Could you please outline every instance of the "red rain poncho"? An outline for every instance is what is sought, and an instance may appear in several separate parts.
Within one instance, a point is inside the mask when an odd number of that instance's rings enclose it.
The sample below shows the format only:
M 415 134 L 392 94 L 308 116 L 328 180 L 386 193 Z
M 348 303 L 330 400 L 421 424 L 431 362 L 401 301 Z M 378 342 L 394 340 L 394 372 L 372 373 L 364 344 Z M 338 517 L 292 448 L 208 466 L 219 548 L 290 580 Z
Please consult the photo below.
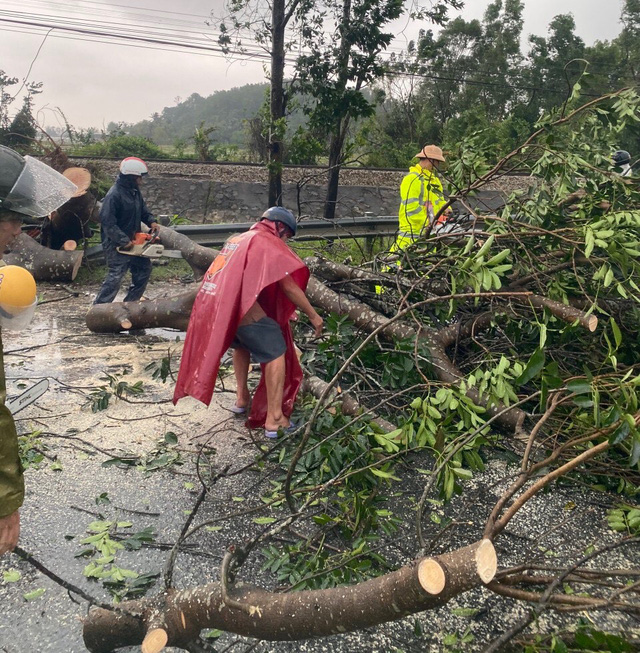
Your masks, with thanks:
M 287 347 L 285 356 L 286 366 L 282 411 L 289 418 L 302 378 L 302 371 L 295 352 L 289 321 L 293 316 L 297 307 L 285 296 L 277 282 L 289 275 L 301 289 L 305 291 L 310 273 L 301 260 L 278 236 L 275 223 L 265 220 L 255 224 L 249 231 L 229 239 L 206 273 L 193 305 L 173 400 L 174 404 L 184 396 L 191 396 L 208 405 L 211 400 L 222 356 L 230 346 L 241 320 L 257 300 L 267 316 L 275 320 L 281 327 Z M 267 407 L 264 373 L 254 394 L 247 425 L 253 428 L 264 427 Z

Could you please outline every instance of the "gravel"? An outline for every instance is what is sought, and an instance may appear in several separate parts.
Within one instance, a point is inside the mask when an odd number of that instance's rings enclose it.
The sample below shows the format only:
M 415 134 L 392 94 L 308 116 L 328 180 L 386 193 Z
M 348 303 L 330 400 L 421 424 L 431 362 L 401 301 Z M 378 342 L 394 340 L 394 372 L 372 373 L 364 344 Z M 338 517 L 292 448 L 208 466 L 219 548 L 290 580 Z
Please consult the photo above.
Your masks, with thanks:
M 250 432 L 229 411 L 234 395 L 228 392 L 217 393 L 209 409 L 188 398 L 172 406 L 172 383 L 153 379 L 147 366 L 180 349 L 176 333 L 152 331 L 143 336 L 90 334 L 84 325 L 84 314 L 90 305 L 91 288 L 82 290 L 81 295 L 41 306 L 30 330 L 19 334 L 4 334 L 9 395 L 19 392 L 18 383 L 44 377 L 50 378 L 50 391 L 18 415 L 18 428 L 23 433 L 40 430 L 47 457 L 39 468 L 26 471 L 27 494 L 22 514 L 21 546 L 56 573 L 102 600 L 110 600 L 104 588 L 82 576 L 87 559 L 73 557 L 83 546 L 79 543 L 97 514 L 133 522 L 132 532 L 152 526 L 158 543 L 173 543 L 194 504 L 199 486 L 195 471 L 195 453 L 205 441 L 210 449 L 209 458 L 215 470 L 251 463 L 257 451 Z M 462 648 L 468 652 L 477 651 L 526 614 L 527 607 L 479 588 L 462 595 L 440 609 L 356 633 L 297 643 L 257 643 L 254 652 L 437 652 L 450 650 L 443 643 L 446 634 L 470 632 L 474 640 Z M 496 543 L 501 567 L 533 558 L 565 565 L 580 557 L 588 545 L 602 546 L 618 537 L 606 528 L 606 508 L 617 498 L 566 484 L 529 502 Z M 0 559 L 0 651 L 7 653 L 82 653 L 82 620 L 88 607 L 12 554 Z M 251 517 L 232 515 L 260 503 L 258 497 L 264 482 L 252 472 L 218 481 L 202 507 L 195 522 L 231 515 L 216 531 L 201 530 L 192 542 L 204 555 L 183 552 L 178 558 L 174 575 L 177 586 L 183 588 L 216 580 L 221 559 L 228 544 L 241 542 L 256 531 Z M 518 468 L 496 457 L 446 509 L 434 508 L 434 512 L 460 522 L 439 541 L 435 550 L 449 550 L 479 539 L 492 505 Z M 418 456 L 397 469 L 402 479 L 391 508 L 407 520 L 383 553 L 396 564 L 408 562 L 417 550 L 413 524 L 415 499 L 420 496 L 425 477 L 419 471 L 430 462 Z M 169 430 L 176 434 L 184 464 L 149 473 L 134 467 L 102 466 L 109 456 L 126 450 L 143 456 L 153 450 Z M 91 412 L 88 392 L 105 385 L 104 372 L 130 382 L 143 381 L 144 392 L 129 402 L 112 398 L 106 411 Z M 118 555 L 121 565 L 139 572 L 161 572 L 168 552 L 148 547 Z M 640 568 L 639 551 L 630 548 L 617 550 L 595 566 Z M 616 614 L 594 613 L 589 617 L 596 626 L 615 631 L 632 631 L 638 624 Z M 240 577 L 271 588 L 274 580 L 260 570 L 262 559 L 258 553 L 242 569 Z M 560 628 L 572 618 L 545 613 L 532 628 L 546 634 Z M 254 640 L 224 634 L 216 641 L 216 650 L 247 650 Z M 182 291 L 180 284 L 151 284 L 150 296 L 172 295 Z M 67 296 L 61 287 L 43 284 L 45 299 Z M 2 572 L 17 570 L 23 574 L 18 582 L 2 582 Z M 427 541 L 437 536 L 437 526 L 427 518 Z M 42 597 L 26 602 L 24 595 L 38 589 L 46 589 Z M 111 503 L 97 506 L 96 498 L 106 492 Z M 470 616 L 462 617 L 459 608 L 472 609 Z

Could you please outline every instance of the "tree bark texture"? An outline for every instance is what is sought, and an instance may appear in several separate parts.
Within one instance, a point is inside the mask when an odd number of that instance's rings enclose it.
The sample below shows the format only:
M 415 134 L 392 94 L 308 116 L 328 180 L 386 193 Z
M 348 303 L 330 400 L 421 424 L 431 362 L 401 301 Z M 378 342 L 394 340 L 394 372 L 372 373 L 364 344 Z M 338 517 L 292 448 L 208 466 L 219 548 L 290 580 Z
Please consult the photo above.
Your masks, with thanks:
M 269 189 L 268 198 L 269 206 L 282 205 L 282 144 L 280 134 L 280 121 L 284 116 L 284 66 L 285 50 L 284 43 L 286 23 L 285 16 L 285 0 L 273 0 L 271 21 L 272 38 L 270 93 L 270 123 L 269 146 Z
M 72 240 L 79 242 L 91 236 L 92 232 L 89 222 L 92 220 L 98 223 L 98 218 L 96 208 L 98 203 L 92 194 L 87 193 L 78 197 L 72 198 L 51 214 L 49 224 L 43 228 L 43 234 L 41 242 L 44 246 L 56 250 L 60 249 L 67 240 Z
M 335 391 L 329 400 L 337 402 L 340 406 L 342 414 L 349 416 L 359 416 L 363 411 L 362 406 L 354 398 L 347 394 L 342 394 Z M 328 385 L 327 382 L 316 376 L 311 376 L 305 375 L 301 388 L 301 392 L 308 392 L 317 398 L 321 397 Z M 379 417 L 373 415 L 370 421 L 384 431 L 388 433 L 398 428 L 389 422 Z
M 352 586 L 320 590 L 285 593 L 274 593 L 253 586 L 238 584 L 230 589 L 228 598 L 246 605 L 246 611 L 226 604 L 220 583 L 214 583 L 149 599 L 121 603 L 118 607 L 139 617 L 101 609 L 92 609 L 84 622 L 84 640 L 88 650 L 94 653 L 106 653 L 125 646 L 139 645 L 147 634 L 161 628 L 167 635 L 167 645 L 183 647 L 195 639 L 203 628 L 215 628 L 254 638 L 272 641 L 293 641 L 326 636 L 359 630 L 440 606 L 469 589 L 493 580 L 497 566 L 495 550 L 490 540 L 483 540 L 461 549 L 432 558 L 426 558 L 380 577 Z M 151 637 L 157 640 L 157 632 Z
M 94 333 L 112 333 L 126 330 L 165 327 L 186 331 L 197 289 L 192 290 L 174 297 L 147 301 L 107 303 L 93 305 L 85 317 L 86 325 Z
M 304 261 L 314 273 L 324 279 L 332 281 L 349 280 L 367 281 L 373 284 L 395 286 L 398 282 L 409 289 L 410 284 L 391 276 L 326 260 L 319 257 L 308 257 Z M 586 313 L 573 305 L 569 305 L 538 295 L 532 294 L 523 298 L 513 297 L 509 301 L 541 309 L 546 309 L 556 317 L 570 323 L 577 321 L 582 326 L 592 332 L 597 328 L 598 319 L 595 315 Z M 447 295 L 450 291 L 449 285 L 436 279 L 429 279 L 426 290 L 436 295 Z M 507 290 L 513 287 L 521 288 L 521 284 L 517 280 L 505 288 Z M 385 283 L 385 276 L 390 280 Z
M 5 262 L 10 265 L 18 265 L 24 267 L 32 273 L 36 281 L 59 281 L 66 282 L 74 280 L 82 262 L 83 254 L 82 250 L 68 251 L 52 250 L 42 246 L 29 236 L 23 233 L 18 236 L 13 242 L 9 253 L 3 257 Z
M 183 258 L 191 267 L 196 279 L 202 278 L 214 259 L 217 255 L 219 251 L 197 244 L 187 236 L 179 233 L 173 229 L 159 225 L 159 239 L 161 243 L 165 248 L 170 249 L 180 250 Z

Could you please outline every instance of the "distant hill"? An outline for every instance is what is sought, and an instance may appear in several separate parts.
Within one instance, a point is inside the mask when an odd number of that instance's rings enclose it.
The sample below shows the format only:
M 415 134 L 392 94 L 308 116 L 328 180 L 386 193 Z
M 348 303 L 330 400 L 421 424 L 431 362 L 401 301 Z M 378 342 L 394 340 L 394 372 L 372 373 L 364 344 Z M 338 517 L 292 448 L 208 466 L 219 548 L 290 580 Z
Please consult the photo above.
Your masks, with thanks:
M 251 84 L 224 91 L 218 91 L 207 97 L 203 97 L 196 93 L 174 107 L 165 107 L 161 113 L 154 114 L 151 119 L 127 126 L 126 131 L 133 135 L 147 137 L 159 145 L 173 145 L 177 139 L 187 140 L 193 136 L 195 127 L 204 121 L 205 127 L 214 126 L 216 130 L 211 134 L 212 142 L 242 145 L 246 140 L 243 121 L 255 117 L 264 101 L 269 88 L 269 84 Z

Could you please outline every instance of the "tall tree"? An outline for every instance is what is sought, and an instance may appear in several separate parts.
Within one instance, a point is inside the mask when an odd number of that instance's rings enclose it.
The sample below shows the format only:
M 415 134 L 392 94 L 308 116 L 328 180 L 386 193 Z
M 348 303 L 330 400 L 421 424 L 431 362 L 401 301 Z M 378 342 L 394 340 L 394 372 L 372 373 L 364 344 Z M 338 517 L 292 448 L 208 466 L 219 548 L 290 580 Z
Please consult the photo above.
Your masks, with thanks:
M 322 28 L 309 32 L 304 44 L 310 53 L 297 57 L 296 70 L 302 95 L 308 97 L 307 110 L 311 125 L 326 130 L 329 144 L 329 170 L 324 215 L 328 220 L 335 217 L 340 169 L 345 159 L 345 148 L 352 120 L 372 115 L 375 106 L 362 92 L 384 75 L 389 67 L 381 56 L 393 39 L 392 22 L 410 9 L 404 0 L 331 0 L 321 7 L 317 7 L 315 25 Z M 418 8 L 417 14 L 420 18 L 440 24 L 446 23 L 448 7 L 460 8 L 461 4 L 458 0 L 440 0 L 427 8 Z M 324 24 L 319 20 L 326 15 Z
M 621 17 L 621 21 L 624 27 L 617 40 L 622 50 L 622 61 L 628 80 L 637 83 L 640 78 L 640 0 L 625 0 Z
M 286 127 L 286 111 L 290 90 L 284 79 L 286 52 L 291 49 L 296 40 L 293 36 L 287 37 L 287 29 L 297 34 L 302 33 L 307 22 L 307 16 L 313 5 L 313 0 L 275 0 L 270 4 L 265 4 L 258 0 L 231 0 L 226 7 L 228 14 L 219 24 L 221 32 L 219 42 L 228 54 L 233 50 L 247 51 L 241 37 L 242 32 L 250 29 L 253 40 L 266 48 L 270 56 L 270 87 L 268 136 L 269 206 L 282 205 L 282 179 L 283 141 Z

